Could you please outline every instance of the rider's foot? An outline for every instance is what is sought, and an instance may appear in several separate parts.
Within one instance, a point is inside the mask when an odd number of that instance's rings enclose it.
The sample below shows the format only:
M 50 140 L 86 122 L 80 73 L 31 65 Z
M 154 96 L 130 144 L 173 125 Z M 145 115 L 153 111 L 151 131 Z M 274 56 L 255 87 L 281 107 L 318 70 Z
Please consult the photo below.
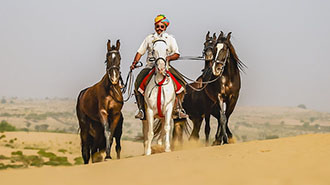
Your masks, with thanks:
M 178 109 L 174 110 L 174 111 L 173 115 L 174 119 L 188 118 L 188 116 L 184 111 L 183 109 Z
M 142 120 L 144 119 L 144 113 L 142 109 L 139 109 L 138 113 L 134 116 L 136 117 L 134 118 Z

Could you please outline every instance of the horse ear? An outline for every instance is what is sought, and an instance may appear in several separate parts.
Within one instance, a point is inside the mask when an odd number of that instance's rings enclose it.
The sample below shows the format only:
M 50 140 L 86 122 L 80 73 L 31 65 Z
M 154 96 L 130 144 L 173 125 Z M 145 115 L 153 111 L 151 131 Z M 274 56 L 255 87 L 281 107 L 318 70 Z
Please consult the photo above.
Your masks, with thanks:
M 231 33 L 233 32 L 229 32 L 227 35 L 227 41 L 229 41 L 231 37 Z
M 223 31 L 221 31 L 219 36 L 218 39 L 219 41 L 223 36 L 224 35 Z
M 214 33 L 213 36 L 213 38 L 212 38 L 215 42 L 217 40 L 216 33 Z
M 116 42 L 116 50 L 119 50 L 120 48 L 120 42 L 119 38 Z
M 206 40 L 210 39 L 209 38 L 210 31 L 208 31 L 206 37 L 205 41 Z
M 111 51 L 111 42 L 112 41 L 108 40 L 107 45 L 107 50 L 108 52 Z

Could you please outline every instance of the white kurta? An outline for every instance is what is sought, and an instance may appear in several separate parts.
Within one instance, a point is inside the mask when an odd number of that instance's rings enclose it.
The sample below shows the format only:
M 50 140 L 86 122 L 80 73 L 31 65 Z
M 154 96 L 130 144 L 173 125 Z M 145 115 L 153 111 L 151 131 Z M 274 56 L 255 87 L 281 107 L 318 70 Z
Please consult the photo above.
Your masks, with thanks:
M 139 54 L 144 55 L 147 51 L 146 67 L 148 68 L 152 68 L 153 66 L 153 62 L 149 60 L 152 56 L 152 52 L 153 42 L 155 40 L 161 39 L 165 40 L 168 46 L 167 56 L 171 55 L 175 53 L 180 54 L 179 52 L 177 43 L 175 38 L 171 35 L 166 33 L 162 33 L 161 35 L 156 34 L 158 33 L 154 33 L 149 35 L 144 39 L 144 40 L 137 51 Z

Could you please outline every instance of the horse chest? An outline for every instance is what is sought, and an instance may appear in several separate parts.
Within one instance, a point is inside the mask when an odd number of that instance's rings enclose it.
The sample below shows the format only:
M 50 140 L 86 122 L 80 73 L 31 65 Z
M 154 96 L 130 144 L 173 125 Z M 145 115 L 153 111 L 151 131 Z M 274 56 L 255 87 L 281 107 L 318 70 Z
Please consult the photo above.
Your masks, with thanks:
M 111 96 L 106 96 L 104 102 L 104 106 L 105 104 L 104 108 L 108 110 L 114 110 L 112 109 L 118 110 L 116 109 L 120 110 L 122 108 L 122 104 L 119 104 L 115 102 Z

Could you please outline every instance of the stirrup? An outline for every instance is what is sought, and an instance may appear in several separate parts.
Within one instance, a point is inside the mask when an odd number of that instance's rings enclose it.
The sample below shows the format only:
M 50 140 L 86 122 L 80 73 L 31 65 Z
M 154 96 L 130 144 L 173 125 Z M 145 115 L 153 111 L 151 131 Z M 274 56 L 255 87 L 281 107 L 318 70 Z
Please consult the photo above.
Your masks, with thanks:
M 144 120 L 144 111 L 141 109 L 139 109 L 135 116 L 136 119 Z
M 173 119 L 177 119 L 188 118 L 188 116 L 185 112 L 184 109 L 177 108 L 179 109 L 174 110 L 173 115 L 172 114 Z
M 179 109 L 178 114 L 179 119 L 184 118 L 188 118 L 188 116 L 185 111 L 184 109 Z

